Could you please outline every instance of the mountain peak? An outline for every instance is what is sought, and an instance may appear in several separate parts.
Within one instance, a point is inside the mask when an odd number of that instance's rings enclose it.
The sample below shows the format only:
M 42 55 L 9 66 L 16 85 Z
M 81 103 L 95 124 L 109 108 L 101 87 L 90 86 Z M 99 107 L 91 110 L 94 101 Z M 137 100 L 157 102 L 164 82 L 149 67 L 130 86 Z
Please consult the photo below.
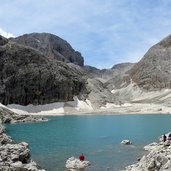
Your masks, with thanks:
M 45 56 L 49 58 L 54 59 L 68 63 L 73 63 L 77 65 L 83 66 L 84 64 L 84 60 L 80 53 L 74 50 L 68 42 L 57 36 L 53 34 L 47 33 L 32 33 L 28 34 L 25 34 L 21 36 L 14 38 L 10 39 L 13 41 L 18 43 L 35 49 L 42 53 Z

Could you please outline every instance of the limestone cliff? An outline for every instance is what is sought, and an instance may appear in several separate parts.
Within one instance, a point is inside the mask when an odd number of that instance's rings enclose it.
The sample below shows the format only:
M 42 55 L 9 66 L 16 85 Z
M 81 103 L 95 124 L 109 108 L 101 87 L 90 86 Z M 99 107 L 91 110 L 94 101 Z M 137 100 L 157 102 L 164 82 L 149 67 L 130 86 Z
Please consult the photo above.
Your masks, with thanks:
M 86 83 L 82 72 L 70 67 L 64 63 L 56 60 L 47 58 L 40 53 L 40 52 L 28 47 L 15 43 L 4 38 L 0 36 L 0 98 L 0 102 L 4 104 L 16 103 L 24 105 L 31 104 L 44 104 L 61 101 L 66 101 L 73 100 L 73 96 L 77 95 L 78 96 L 84 94 L 86 91 L 85 85 Z

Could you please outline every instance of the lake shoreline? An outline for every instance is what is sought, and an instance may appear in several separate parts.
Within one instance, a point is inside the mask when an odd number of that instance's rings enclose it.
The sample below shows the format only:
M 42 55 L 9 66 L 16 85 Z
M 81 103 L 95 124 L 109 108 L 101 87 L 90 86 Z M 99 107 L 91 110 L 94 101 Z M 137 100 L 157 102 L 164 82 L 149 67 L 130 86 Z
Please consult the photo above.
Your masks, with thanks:
M 30 116 L 26 115 L 27 116 L 22 115 L 18 115 L 6 109 L 1 107 L 0 110 L 0 157 L 0 170 L 14 170 L 37 171 L 45 171 L 45 170 L 40 168 L 40 167 L 31 157 L 29 146 L 26 142 L 23 141 L 19 143 L 16 143 L 11 137 L 6 134 L 6 129 L 3 125 L 3 124 L 26 123 L 31 122 L 29 123 L 47 121 L 47 119 L 39 117 Z
M 115 115 L 134 114 L 171 114 L 171 107 L 161 104 L 141 103 L 126 103 L 122 105 L 108 104 L 104 107 L 104 106 L 97 108 L 89 108 L 84 106 L 85 108 L 72 107 L 68 108 L 69 107 L 62 107 L 58 105 L 60 104 L 53 103 L 55 104 L 37 105 L 38 106 L 32 105 L 25 106 L 17 105 L 13 105 L 3 106 L 8 109 L 20 115 L 47 116 L 51 116 L 80 115 Z
M 94 115 L 94 117 L 86 117 L 87 115 L 80 116 L 74 115 L 70 117 L 55 117 L 49 118 L 49 122 L 40 124 L 11 124 L 7 126 L 9 130 L 15 128 L 15 132 L 10 135 L 16 139 L 22 139 L 29 143 L 32 149 L 32 154 L 34 158 L 43 168 L 55 171 L 51 168 L 55 167 L 60 168 L 64 168 L 65 163 L 67 159 L 72 156 L 79 156 L 80 151 L 81 152 L 85 153 L 86 159 L 95 164 L 89 170 L 92 171 L 93 167 L 95 168 L 99 167 L 110 167 L 114 169 L 120 168 L 123 169 L 131 164 L 136 162 L 138 158 L 141 158 L 144 154 L 143 148 L 145 145 L 155 141 L 157 137 L 161 135 L 170 129 L 169 123 L 171 118 L 170 115 L 149 115 L 149 117 L 146 115 L 140 115 L 132 116 L 124 115 L 124 117 L 113 115 Z M 124 146 L 119 143 L 124 139 L 128 139 L 133 142 L 133 146 Z M 161 118 L 165 122 L 165 126 L 157 131 L 151 128 L 159 127 Z M 48 151 L 50 156 L 46 156 L 47 152 L 47 143 L 49 148 Z M 37 149 L 38 145 L 46 148 Z M 122 166 L 118 164 L 120 160 L 120 163 L 126 163 Z M 45 139 L 43 138 L 42 135 L 46 135 L 48 137 Z M 107 165 L 101 165 L 105 161 Z M 149 134 L 148 131 L 154 132 Z M 63 125 L 65 122 L 65 130 Z M 25 130 L 23 134 L 22 129 Z M 80 131 L 80 125 L 82 128 Z M 55 129 L 55 133 L 51 133 L 54 131 Z M 43 158 L 39 156 L 44 156 Z M 108 164 L 109 157 L 110 159 Z M 45 167 L 47 164 L 47 168 Z M 30 141 L 29 136 L 31 139 Z
M 149 153 L 145 155 L 141 157 L 141 158 L 137 163 L 127 166 L 124 171 L 148 170 L 150 171 L 157 170 L 164 171 L 171 170 L 171 162 L 170 158 L 171 154 L 171 139 L 169 136 L 170 133 L 166 134 L 166 139 L 167 140 L 163 141 L 162 137 L 159 142 L 154 142 L 145 146 L 144 149 Z

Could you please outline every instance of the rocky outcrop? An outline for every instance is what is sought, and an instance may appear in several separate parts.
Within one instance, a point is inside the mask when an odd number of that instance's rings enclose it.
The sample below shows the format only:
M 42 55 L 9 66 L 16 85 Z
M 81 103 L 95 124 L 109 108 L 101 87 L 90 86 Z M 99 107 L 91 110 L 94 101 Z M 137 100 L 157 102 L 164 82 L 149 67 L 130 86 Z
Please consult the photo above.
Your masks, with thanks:
M 5 134 L 5 128 L 1 123 L 0 126 L 0 146 L 8 143 L 11 143 L 12 141 L 11 137 L 9 137 L 9 136 Z M 1 154 L 1 153 L 0 152 L 0 154 Z
M 141 60 L 129 71 L 129 74 L 133 81 L 134 82 L 141 88 L 145 89 L 146 90 L 159 90 L 163 88 L 171 88 L 171 35 L 170 35 L 164 39 L 163 40 L 152 47 L 151 47 Z
M 68 42 L 55 35 L 47 33 L 34 33 L 30 34 L 25 34 L 16 38 L 12 38 L 11 40 L 23 45 L 33 48 L 37 50 L 43 54 L 45 56 L 52 59 L 57 59 L 57 60 L 69 63 L 69 62 L 82 66 L 84 65 L 84 60 L 80 53 L 79 52 L 74 50 Z
M 10 41 L 1 47 L 0 45 L 0 102 L 3 104 L 9 104 L 13 103 L 25 105 L 30 104 L 45 104 L 55 102 L 68 101 L 72 101 L 74 96 L 78 96 L 81 97 L 85 93 L 86 95 L 86 82 L 83 73 L 76 69 L 65 64 L 65 63 L 47 58 L 45 58 L 42 54 L 35 50 Z
M 0 125 L 0 170 L 5 171 L 46 171 L 41 169 L 40 168 L 36 162 L 32 161 L 29 148 L 27 143 L 26 142 L 22 142 L 18 144 L 15 144 L 9 136 L 5 134 L 5 127 L 1 124 Z M 31 121 L 37 121 L 36 118 L 27 116 L 20 116 L 14 113 L 9 111 L 8 109 L 4 108 L 1 105 L 0 110 L 0 119 L 1 123 L 20 122 Z M 40 117 L 38 120 L 40 121 Z M 12 144 L 10 143 L 13 142 Z
M 28 144 L 24 142 L 17 144 L 10 144 L 12 141 L 10 137 L 5 134 L 5 129 L 0 123 L 0 170 L 4 170 L 4 171 L 8 170 L 21 171 L 41 171 L 41 169 L 39 169 L 39 167 L 35 162 L 31 160 L 30 156 L 30 152 L 28 146 Z
M 47 121 L 47 119 L 43 117 L 38 116 L 24 115 L 19 115 L 11 111 L 4 106 L 3 108 L 3 105 L 0 105 L 0 123 L 17 123 L 24 122 L 22 123 L 32 122 L 36 122 Z
M 0 170 L 4 170 L 5 171 L 9 170 L 14 171 L 46 171 L 40 168 L 36 163 L 37 162 L 32 161 L 30 157 L 30 151 L 28 147 L 28 144 L 24 142 L 22 142 L 18 144 L 9 144 L 9 143 L 1 145 L 0 148 Z M 1 141 L 1 136 L 0 139 Z
M 88 167 L 89 165 L 90 167 L 90 162 L 88 161 L 81 161 L 78 159 L 74 157 L 69 158 L 66 162 L 66 168 L 69 169 L 76 170 L 80 169 L 84 169 Z
M 130 166 L 126 167 L 125 171 L 170 171 L 171 169 L 171 142 L 170 140 L 166 140 L 168 141 L 162 142 L 149 144 L 148 146 L 144 146 L 146 147 L 144 148 L 150 152 L 148 154 L 143 156 L 138 163 L 134 164 Z

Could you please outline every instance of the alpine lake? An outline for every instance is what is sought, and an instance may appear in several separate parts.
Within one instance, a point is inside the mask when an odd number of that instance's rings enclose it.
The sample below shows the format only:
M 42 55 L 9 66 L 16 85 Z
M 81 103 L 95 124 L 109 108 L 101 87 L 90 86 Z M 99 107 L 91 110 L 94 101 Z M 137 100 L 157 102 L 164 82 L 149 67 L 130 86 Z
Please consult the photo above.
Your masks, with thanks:
M 155 141 L 163 134 L 171 131 L 171 115 L 167 114 L 138 114 L 110 115 L 112 114 L 104 115 L 97 115 L 94 114 L 90 115 L 80 115 L 52 116 L 48 117 L 49 121 L 48 122 L 9 124 L 6 125 L 8 135 L 10 135 L 15 142 L 25 141 L 29 143 L 32 158 L 43 168 L 49 171 L 68 171 L 65 167 L 66 160 L 72 156 L 79 157 L 80 153 L 84 153 L 85 159 L 91 162 L 91 166 L 85 170 L 88 171 L 118 171 L 123 169 L 127 166 L 136 162 L 138 158 L 142 157 L 146 153 L 143 148 L 146 145 Z M 122 145 L 120 142 L 125 139 L 128 139 L 134 144 L 130 145 Z

